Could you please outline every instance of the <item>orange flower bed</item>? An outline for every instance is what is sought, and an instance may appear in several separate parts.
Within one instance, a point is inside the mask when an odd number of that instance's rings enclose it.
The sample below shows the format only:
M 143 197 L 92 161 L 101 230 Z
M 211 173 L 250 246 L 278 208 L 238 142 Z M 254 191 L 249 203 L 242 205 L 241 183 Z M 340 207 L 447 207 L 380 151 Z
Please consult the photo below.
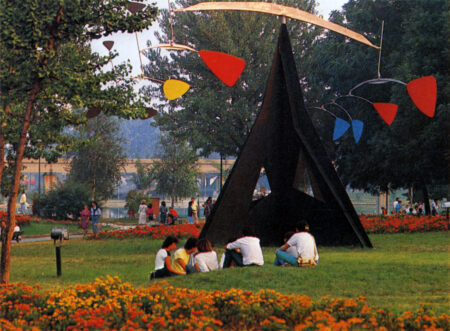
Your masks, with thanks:
M 398 316 L 381 309 L 368 306 L 366 298 L 350 299 L 335 299 L 323 298 L 317 301 L 305 296 L 283 295 L 271 290 L 261 290 L 255 293 L 234 289 L 210 292 L 170 287 L 166 282 L 158 282 L 146 288 L 134 288 L 129 284 L 108 276 L 106 279 L 97 279 L 94 283 L 72 287 L 60 291 L 40 293 L 25 284 L 15 284 L 0 286 L 0 329 L 5 330 L 169 330 L 356 330 L 364 329 L 375 330 L 448 330 L 450 326 L 450 316 L 444 315 L 438 317 L 422 309 L 415 312 L 406 312 Z
M 369 233 L 398 233 L 407 232 L 411 233 L 416 232 L 444 231 L 448 231 L 449 227 L 449 221 L 443 216 L 424 216 L 402 215 L 383 216 L 373 215 L 361 215 L 360 219 L 365 230 Z
M 121 239 L 136 238 L 149 237 L 155 239 L 163 239 L 169 235 L 173 235 L 179 238 L 184 237 L 198 237 L 204 224 L 182 224 L 178 225 L 174 225 L 142 226 L 126 230 L 101 231 L 96 235 L 91 233 L 86 239 L 106 239 L 110 238 L 115 239 Z

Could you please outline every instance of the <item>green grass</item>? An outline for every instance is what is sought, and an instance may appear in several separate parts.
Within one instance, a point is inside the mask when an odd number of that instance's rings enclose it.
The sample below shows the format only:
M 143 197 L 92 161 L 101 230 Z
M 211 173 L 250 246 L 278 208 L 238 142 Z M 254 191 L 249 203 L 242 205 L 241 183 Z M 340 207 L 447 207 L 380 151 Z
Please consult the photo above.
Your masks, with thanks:
M 49 236 L 53 227 L 63 227 L 69 229 L 69 235 L 74 234 L 78 234 L 83 233 L 82 229 L 78 228 L 78 224 L 69 225 L 53 223 L 44 221 L 39 222 L 33 222 L 33 220 L 30 224 L 21 226 L 21 230 L 24 231 L 23 236 L 24 238 L 28 237 L 39 236 Z
M 367 297 L 371 305 L 398 313 L 404 311 L 417 309 L 425 305 L 438 314 L 449 313 L 449 238 L 447 233 L 430 233 L 373 235 L 369 236 L 376 249 L 343 248 L 319 247 L 320 265 L 314 269 L 290 267 L 284 268 L 272 266 L 275 248 L 263 248 L 266 264 L 262 267 L 236 268 L 167 279 L 171 285 L 196 289 L 223 290 L 233 287 L 254 291 L 264 288 L 270 288 L 285 294 L 297 294 L 310 296 L 316 299 L 325 296 L 334 297 L 356 298 L 361 295 Z M 115 240 L 91 241 L 79 239 L 71 239 L 62 246 L 62 278 L 56 278 L 55 251 L 52 242 L 32 243 L 22 243 L 12 247 L 11 281 L 39 284 L 45 289 L 62 288 L 70 284 L 92 282 L 97 276 L 116 275 L 136 286 L 145 286 L 149 284 L 148 275 L 154 266 L 154 257 L 161 244 L 161 240 L 140 239 L 119 241 Z M 216 249 L 221 255 L 222 249 Z

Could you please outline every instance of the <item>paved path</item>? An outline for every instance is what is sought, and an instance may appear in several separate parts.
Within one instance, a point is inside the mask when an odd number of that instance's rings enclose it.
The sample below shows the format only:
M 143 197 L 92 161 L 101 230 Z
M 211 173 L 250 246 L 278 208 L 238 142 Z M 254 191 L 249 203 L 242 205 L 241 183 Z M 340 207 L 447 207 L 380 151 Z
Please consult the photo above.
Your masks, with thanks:
M 50 237 L 50 233 L 48 236 L 34 237 L 27 237 L 25 236 L 20 242 L 20 243 L 31 242 L 38 242 L 52 240 Z M 136 227 L 136 225 L 120 225 L 112 223 L 100 223 L 101 226 L 108 226 L 114 229 L 122 230 L 126 230 L 131 229 Z M 69 240 L 72 238 L 81 238 L 84 236 L 81 234 L 76 234 L 70 235 L 70 232 L 69 235 Z M 13 245 L 18 243 L 16 241 L 12 241 Z M 63 225 L 60 227 L 64 227 Z

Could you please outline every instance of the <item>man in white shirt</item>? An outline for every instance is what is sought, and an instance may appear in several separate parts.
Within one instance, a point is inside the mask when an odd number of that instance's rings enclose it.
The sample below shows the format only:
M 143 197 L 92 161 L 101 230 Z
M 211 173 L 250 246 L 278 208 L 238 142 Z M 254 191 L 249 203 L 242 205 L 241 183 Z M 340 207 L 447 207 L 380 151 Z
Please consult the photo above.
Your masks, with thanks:
M 255 237 L 253 231 L 249 228 L 245 228 L 243 231 L 243 237 L 240 238 L 226 245 L 225 260 L 222 268 L 230 267 L 232 261 L 239 267 L 245 266 L 256 265 L 261 266 L 264 264 L 264 260 L 261 247 L 259 238 Z
M 293 256 L 297 256 L 297 250 L 295 246 L 289 246 L 291 247 L 287 248 L 286 253 L 287 253 Z M 274 263 L 275 266 L 285 266 L 287 262 L 281 259 L 276 256 Z M 296 233 L 294 231 L 290 231 L 286 233 L 285 234 L 283 240 L 284 244 L 285 243 Z M 281 249 L 283 246 L 280 247 L 280 248 Z
M 319 257 L 314 237 L 309 233 L 308 234 L 309 227 L 306 221 L 301 221 L 298 225 L 295 233 L 276 253 L 277 258 L 281 259 L 287 262 L 292 265 L 299 266 L 314 266 L 318 263 Z M 290 247 L 296 247 L 296 257 L 286 252 Z

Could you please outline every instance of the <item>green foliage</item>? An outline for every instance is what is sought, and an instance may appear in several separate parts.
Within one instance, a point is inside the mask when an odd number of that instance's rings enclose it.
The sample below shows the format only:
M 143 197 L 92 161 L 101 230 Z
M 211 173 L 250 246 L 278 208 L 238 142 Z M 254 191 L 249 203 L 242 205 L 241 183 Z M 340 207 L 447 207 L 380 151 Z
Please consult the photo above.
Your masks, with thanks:
M 108 114 L 115 114 L 127 118 L 136 118 L 144 115 L 143 100 L 137 100 L 133 103 L 136 96 L 133 90 L 133 81 L 126 78 L 131 69 L 124 65 L 116 66 L 113 70 L 107 71 L 100 70 L 110 62 L 117 54 L 113 53 L 103 57 L 91 52 L 89 42 L 115 32 L 133 32 L 149 27 L 156 15 L 156 9 L 148 5 L 144 11 L 131 15 L 127 10 L 127 1 L 122 0 L 104 1 L 94 1 L 90 0 L 57 2 L 48 0 L 31 3 L 27 2 L 15 3 L 8 0 L 2 0 L 0 12 L 0 39 L 2 43 L 0 47 L 0 82 L 1 101 L 0 118 L 2 125 L 1 133 L 5 136 L 5 143 L 9 143 L 13 146 L 6 152 L 14 158 L 17 149 L 25 112 L 25 108 L 29 107 L 31 111 L 25 154 L 30 157 L 38 157 L 38 144 L 48 150 L 59 152 L 70 148 L 70 138 L 61 131 L 68 125 L 76 125 L 85 121 L 86 109 L 96 106 Z
M 145 54 L 150 62 L 145 68 L 146 75 L 162 79 L 177 78 L 187 81 L 191 86 L 190 91 L 182 97 L 167 104 L 159 86 L 152 86 L 147 89 L 150 96 L 164 101 L 164 109 L 154 119 L 162 131 L 167 131 L 176 137 L 188 141 L 193 148 L 200 151 L 201 155 L 206 156 L 213 152 L 231 156 L 237 155 L 251 129 L 257 113 L 261 105 L 272 58 L 278 34 L 280 23 L 279 18 L 255 13 L 231 12 L 218 12 L 178 13 L 174 18 L 174 38 L 177 43 L 188 45 L 198 50 L 210 50 L 223 52 L 246 60 L 246 66 L 238 82 L 232 87 L 227 87 L 215 77 L 198 56 L 191 52 L 172 52 L 167 57 L 157 49 L 148 50 Z M 315 27 L 291 20 L 288 25 L 297 60 L 310 55 L 310 46 L 319 32 Z M 161 34 L 156 34 L 160 42 L 168 42 L 171 37 L 171 30 L 168 21 L 168 11 L 163 11 L 159 24 L 162 30 Z M 285 0 L 277 2 L 315 13 L 315 0 Z M 178 0 L 177 6 L 184 7 L 200 2 L 197 0 Z M 297 61 L 302 74 L 302 62 Z
M 149 170 L 152 177 L 156 182 L 156 191 L 163 195 L 171 198 L 171 206 L 179 198 L 194 197 L 198 190 L 197 180 L 198 172 L 198 168 L 196 162 L 198 158 L 194 149 L 185 141 L 178 141 L 169 136 L 161 136 L 161 152 L 156 155 L 156 159 L 152 164 Z
M 145 103 L 149 100 L 144 97 L 138 98 L 133 89 L 134 80 L 128 78 L 131 68 L 126 65 L 120 65 L 109 71 L 102 70 L 117 54 L 112 52 L 107 56 L 103 57 L 91 52 L 90 45 L 91 41 L 116 32 L 134 32 L 150 27 L 157 13 L 156 8 L 149 6 L 134 15 L 127 11 L 128 0 L 99 1 L 95 0 L 78 0 L 56 1 L 51 0 L 16 2 L 9 0 L 0 0 L 0 103 L 0 155 L 5 155 L 4 146 L 8 146 L 7 156 L 8 164 L 14 171 L 8 208 L 8 229 L 14 226 L 15 205 L 20 184 L 23 157 L 29 156 L 38 158 L 44 149 L 59 152 L 70 150 L 73 139 L 64 130 L 67 126 L 80 124 L 86 121 L 86 110 L 91 109 L 99 109 L 108 115 L 116 115 L 123 118 L 140 118 L 146 116 Z M 10 242 L 4 239 L 1 253 L 0 274 L 0 282 L 9 282 L 9 260 Z M 4 166 L 0 165 L 0 173 Z
M 125 200 L 126 202 L 125 207 L 127 210 L 131 210 L 137 213 L 140 204 L 142 200 L 146 200 L 147 204 L 151 203 L 151 196 L 146 194 L 136 192 L 135 190 L 130 190 L 127 194 Z M 156 207 L 158 206 L 153 206 Z
M 449 33 L 448 14 L 444 0 L 431 1 L 375 0 L 353 0 L 345 4 L 342 12 L 333 12 L 331 20 L 358 32 L 362 32 L 375 44 L 380 44 L 381 24 L 384 18 L 384 32 L 381 62 L 381 77 L 393 78 L 406 82 L 424 76 L 433 75 L 437 80 L 438 94 L 435 118 L 429 118 L 419 111 L 409 98 L 405 86 L 399 84 L 365 85 L 353 93 L 375 102 L 387 102 L 399 105 L 397 116 L 391 126 L 387 126 L 371 105 L 365 102 L 351 98 L 341 98 L 338 103 L 348 109 L 353 119 L 364 121 L 364 130 L 360 142 L 356 145 L 350 132 L 336 142 L 330 143 L 335 119 L 324 112 L 310 111 L 316 126 L 327 145 L 331 157 L 335 160 L 341 180 L 352 187 L 376 193 L 390 189 L 417 187 L 433 184 L 449 184 L 448 166 L 450 159 L 448 149 L 449 133 L 449 102 L 448 98 L 450 86 L 448 76 Z M 352 87 L 363 81 L 377 77 L 378 52 L 353 42 L 346 42 L 344 37 L 328 32 L 324 38 L 318 39 L 314 47 L 314 55 L 308 63 L 309 71 L 315 73 L 306 78 L 311 89 L 310 100 L 319 106 L 347 93 Z M 344 120 L 348 120 L 344 112 L 331 104 L 326 107 Z
M 149 167 L 144 166 L 140 161 L 141 160 L 137 160 L 135 164 L 137 169 L 136 173 L 132 173 L 132 181 L 136 186 L 137 190 L 143 191 L 150 188 L 150 187 L 152 183 L 152 177 L 150 172 L 149 171 Z
M 120 140 L 117 136 L 119 128 L 116 120 L 101 115 L 96 118 L 90 120 L 86 125 L 79 128 L 79 137 L 82 142 L 77 148 L 71 162 L 71 167 L 69 176 L 70 180 L 85 184 L 90 189 L 90 195 L 92 200 L 105 200 L 111 196 L 116 186 L 121 181 L 121 173 L 126 160 Z
M 89 189 L 84 185 L 67 180 L 61 187 L 56 188 L 45 194 L 41 194 L 41 197 L 35 196 L 32 204 L 40 207 L 34 209 L 38 215 L 49 218 L 52 218 L 57 220 L 68 219 L 75 219 L 79 217 L 79 214 L 86 203 L 89 207 L 90 200 Z

